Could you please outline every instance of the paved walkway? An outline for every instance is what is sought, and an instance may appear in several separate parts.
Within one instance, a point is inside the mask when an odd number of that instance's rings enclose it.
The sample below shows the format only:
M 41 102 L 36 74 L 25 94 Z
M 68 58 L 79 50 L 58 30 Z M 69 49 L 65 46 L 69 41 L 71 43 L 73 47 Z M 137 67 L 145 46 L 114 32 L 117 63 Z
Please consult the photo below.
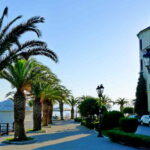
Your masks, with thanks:
M 150 136 L 150 127 L 147 125 L 148 126 L 144 125 L 139 125 L 137 130 L 136 133 L 145 135 Z
M 72 121 L 56 121 L 52 127 L 53 128 L 44 128 L 46 129 L 46 133 L 27 134 L 30 136 L 34 137 L 37 141 L 36 143 L 24 145 L 12 145 L 2 144 L 0 143 L 0 150 L 137 150 L 134 148 L 122 145 L 116 143 L 112 143 L 108 138 L 97 138 L 97 134 L 95 131 L 86 129 L 86 128 L 77 123 L 75 123 Z M 2 137 L 1 139 L 0 137 L 0 142 L 6 139 L 6 137 Z

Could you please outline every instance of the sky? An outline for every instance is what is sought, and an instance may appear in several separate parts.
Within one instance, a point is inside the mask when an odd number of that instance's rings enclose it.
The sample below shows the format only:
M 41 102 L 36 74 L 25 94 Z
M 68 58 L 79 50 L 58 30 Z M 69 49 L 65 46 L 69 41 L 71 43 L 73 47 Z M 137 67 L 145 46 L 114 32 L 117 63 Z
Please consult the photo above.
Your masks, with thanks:
M 9 7 L 9 15 L 5 20 L 5 24 L 14 18 L 19 15 L 23 15 L 23 18 L 15 24 L 17 24 L 31 17 L 36 16 L 41 16 L 45 18 L 45 23 L 38 25 L 42 32 L 42 37 L 39 39 L 47 42 L 49 48 L 53 50 L 57 53 L 59 60 L 57 64 L 45 57 L 37 56 L 36 59 L 49 67 L 58 77 L 67 88 L 70 89 L 75 97 L 85 95 L 97 96 L 96 89 L 97 85 L 102 84 L 104 85 L 104 94 L 115 100 L 120 97 L 124 97 L 131 100 L 135 98 L 136 89 L 139 73 L 139 44 L 137 36 L 138 32 L 150 25 L 150 0 L 73 0 L 0 0 L 0 12 L 2 13 L 3 9 L 7 6 Z M 6 99 L 5 94 L 12 90 L 11 86 L 6 80 L 0 80 L 0 100 Z M 22 40 L 26 40 L 37 39 L 36 35 L 32 33 L 33 34 L 25 34 L 22 38 Z

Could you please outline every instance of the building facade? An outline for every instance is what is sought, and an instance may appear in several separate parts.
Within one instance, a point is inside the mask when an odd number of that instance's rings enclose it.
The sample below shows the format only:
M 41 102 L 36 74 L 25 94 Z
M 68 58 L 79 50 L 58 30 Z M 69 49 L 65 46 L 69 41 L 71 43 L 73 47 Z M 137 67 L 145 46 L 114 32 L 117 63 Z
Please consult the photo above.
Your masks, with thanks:
M 143 56 L 144 52 L 146 52 L 147 49 L 150 49 L 150 27 L 147 28 L 139 32 L 137 36 L 138 36 L 139 40 L 139 48 L 140 64 L 140 72 L 144 74 L 143 75 L 146 81 L 147 87 L 148 103 L 148 110 L 150 113 L 150 74 L 147 69 L 145 65 Z

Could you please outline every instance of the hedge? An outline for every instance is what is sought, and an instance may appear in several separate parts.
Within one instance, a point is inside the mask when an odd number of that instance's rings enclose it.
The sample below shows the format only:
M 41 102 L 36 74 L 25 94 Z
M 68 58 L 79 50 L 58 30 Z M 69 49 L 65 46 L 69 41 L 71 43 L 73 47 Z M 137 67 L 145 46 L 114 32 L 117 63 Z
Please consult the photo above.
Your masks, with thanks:
M 120 128 L 124 131 L 127 132 L 134 132 L 132 133 L 136 132 L 138 125 L 138 120 L 135 118 L 121 118 L 119 121 Z
M 82 120 L 82 118 L 80 117 L 78 117 L 73 120 L 76 122 L 81 122 Z
M 83 125 L 90 129 L 94 129 L 94 126 L 93 119 L 89 118 L 87 118 L 81 121 L 81 125 Z
M 123 117 L 124 117 L 123 113 L 122 113 L 118 111 L 112 111 L 104 113 L 104 115 L 102 121 L 102 127 L 104 130 L 108 130 L 119 127 L 119 119 Z
M 107 136 L 114 142 L 118 142 L 121 143 L 135 147 L 143 147 L 150 148 L 150 136 L 140 135 L 141 134 L 127 133 L 126 132 L 119 130 L 108 130 L 106 131 L 105 131 Z

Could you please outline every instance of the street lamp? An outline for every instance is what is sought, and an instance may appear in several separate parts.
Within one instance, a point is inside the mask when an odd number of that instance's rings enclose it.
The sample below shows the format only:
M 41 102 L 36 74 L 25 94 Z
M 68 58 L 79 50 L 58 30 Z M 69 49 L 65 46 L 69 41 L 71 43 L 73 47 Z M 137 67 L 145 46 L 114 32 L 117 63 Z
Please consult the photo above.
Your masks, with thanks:
M 98 130 L 99 134 L 98 132 L 98 137 L 104 137 L 102 135 L 101 122 L 102 124 L 101 115 L 101 100 L 104 89 L 103 85 L 101 84 L 100 86 L 96 86 L 98 87 L 96 88 L 100 102 L 99 103 L 99 123 L 100 121 Z
M 144 62 L 146 67 L 147 67 L 149 74 L 150 72 L 150 49 L 146 49 L 146 51 L 143 56 L 144 58 Z

